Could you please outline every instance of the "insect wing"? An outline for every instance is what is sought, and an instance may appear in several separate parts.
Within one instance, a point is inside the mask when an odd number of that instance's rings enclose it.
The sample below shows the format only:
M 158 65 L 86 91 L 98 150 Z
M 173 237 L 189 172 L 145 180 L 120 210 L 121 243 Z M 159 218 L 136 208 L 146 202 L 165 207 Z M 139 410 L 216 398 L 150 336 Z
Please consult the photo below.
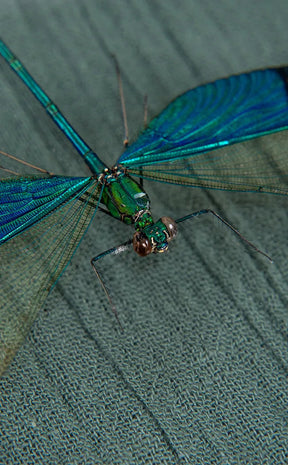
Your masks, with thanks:
M 15 224 L 15 235 L 7 233 L 10 238 L 1 244 L 0 251 L 0 374 L 2 374 L 24 340 L 38 312 L 51 289 L 67 265 L 78 246 L 96 211 L 101 198 L 102 191 L 98 181 L 91 178 L 86 178 L 86 183 L 70 177 L 79 188 L 73 192 L 71 184 L 64 196 L 64 190 L 59 188 L 59 196 L 61 200 L 57 201 L 56 194 L 50 195 L 51 208 L 49 212 L 49 195 L 41 206 L 45 213 L 41 216 L 39 212 L 38 200 L 32 199 L 31 203 L 23 201 L 21 193 L 15 194 L 21 183 L 27 181 L 30 186 L 30 194 L 34 183 L 32 178 L 24 179 L 10 179 L 2 190 L 1 196 L 5 190 L 7 195 L 9 184 L 13 193 L 14 205 L 10 213 L 9 224 Z M 39 187 L 40 179 L 43 184 L 41 200 L 44 196 L 44 186 L 47 181 L 47 194 L 50 190 L 49 179 L 40 178 L 34 182 Z M 1 203 L 1 229 L 5 228 L 3 224 L 4 218 L 7 213 L 7 199 L 5 209 Z M 23 217 L 28 216 L 25 228 L 21 229 L 19 223 Z M 17 215 L 17 211 L 21 211 L 21 215 Z M 35 221 L 31 222 L 32 216 Z
M 287 165 L 288 93 L 287 95 L 288 68 L 280 68 L 253 72 L 224 79 L 190 90 L 174 100 L 160 115 L 153 119 L 148 127 L 140 136 L 119 158 L 118 163 L 127 168 L 128 173 L 155 180 L 190 186 L 245 191 L 259 191 L 283 194 L 287 194 Z
M 36 222 L 40 220 L 64 202 L 82 190 L 86 190 L 87 186 L 91 183 L 90 178 L 79 178 L 56 176 L 30 176 L 22 177 L 2 179 L 0 183 L 0 244 L 11 238 Z

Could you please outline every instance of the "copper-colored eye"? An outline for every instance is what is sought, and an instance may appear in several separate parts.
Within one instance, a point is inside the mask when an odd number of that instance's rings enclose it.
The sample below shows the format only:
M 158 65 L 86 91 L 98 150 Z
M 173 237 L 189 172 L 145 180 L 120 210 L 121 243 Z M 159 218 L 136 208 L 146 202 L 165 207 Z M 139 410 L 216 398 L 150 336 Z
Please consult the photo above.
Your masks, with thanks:
M 164 216 L 166 217 L 161 217 L 162 224 L 163 223 L 166 227 L 169 238 L 168 236 L 167 240 L 169 241 L 173 239 L 176 236 L 177 232 L 177 227 L 176 223 L 172 218 L 168 217 Z
M 145 234 L 144 235 L 141 231 L 137 231 L 134 233 L 133 240 L 133 247 L 136 253 L 140 255 L 141 256 L 145 256 L 151 253 L 152 251 L 152 247 L 151 243 Z

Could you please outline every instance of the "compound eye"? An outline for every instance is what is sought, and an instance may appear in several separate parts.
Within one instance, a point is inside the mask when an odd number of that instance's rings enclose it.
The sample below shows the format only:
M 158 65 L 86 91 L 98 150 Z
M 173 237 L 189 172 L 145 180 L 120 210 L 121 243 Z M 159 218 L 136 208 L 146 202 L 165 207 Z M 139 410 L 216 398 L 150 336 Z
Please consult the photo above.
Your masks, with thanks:
M 152 251 L 152 247 L 151 243 L 145 234 L 144 235 L 141 231 L 137 231 L 134 233 L 133 240 L 133 247 L 136 253 L 143 257 L 151 253 Z
M 177 227 L 176 223 L 172 218 L 168 217 L 164 216 L 166 217 L 161 217 L 161 222 L 165 225 L 167 230 L 168 236 L 167 240 L 169 241 L 173 239 L 176 236 L 177 232 Z

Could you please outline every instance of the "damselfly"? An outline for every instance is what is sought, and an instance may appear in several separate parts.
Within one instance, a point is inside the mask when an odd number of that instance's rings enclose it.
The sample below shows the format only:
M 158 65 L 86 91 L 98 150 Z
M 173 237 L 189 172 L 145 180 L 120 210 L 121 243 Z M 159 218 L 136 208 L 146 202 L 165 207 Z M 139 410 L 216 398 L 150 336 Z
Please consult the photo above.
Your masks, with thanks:
M 138 183 L 131 176 L 186 186 L 247 192 L 270 193 L 287 195 L 287 156 L 285 150 L 280 149 L 288 124 L 287 84 L 288 68 L 268 69 L 230 77 L 188 91 L 177 98 L 153 120 L 132 145 L 127 146 L 113 168 L 108 168 L 71 126 L 56 106 L 4 43 L 0 40 L 0 54 L 27 86 L 78 151 L 92 172 L 90 177 L 76 177 L 60 176 L 45 172 L 29 176 L 13 176 L 0 180 L 0 277 L 1 281 L 0 322 L 0 372 L 4 371 L 25 337 L 45 299 L 72 257 L 96 212 L 100 211 L 135 228 L 134 237 L 119 246 L 111 248 L 90 261 L 97 275 L 96 263 L 101 257 L 121 252 L 132 246 L 140 256 L 167 251 L 169 242 L 176 236 L 178 223 L 208 213 L 215 216 L 255 249 L 265 255 L 215 212 L 206 208 L 175 220 L 165 216 L 154 222 L 151 212 L 149 198 L 143 187 L 142 181 Z M 269 152 L 254 151 L 250 142 L 259 137 L 272 148 Z M 109 294 L 101 281 L 109 299 Z

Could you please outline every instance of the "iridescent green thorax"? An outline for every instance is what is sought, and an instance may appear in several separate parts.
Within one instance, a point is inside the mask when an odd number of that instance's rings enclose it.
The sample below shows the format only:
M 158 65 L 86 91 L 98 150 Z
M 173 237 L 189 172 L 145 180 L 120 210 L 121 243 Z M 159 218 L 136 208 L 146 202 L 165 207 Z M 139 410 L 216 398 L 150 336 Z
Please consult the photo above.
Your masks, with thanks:
M 141 223 L 143 228 L 148 220 L 149 223 L 149 217 L 150 201 L 148 195 L 143 190 L 139 184 L 126 174 L 124 170 L 118 167 L 115 167 L 111 170 L 105 169 L 99 178 L 100 182 L 106 183 L 101 201 L 107 208 L 112 215 L 114 217 L 122 221 L 127 224 Z M 147 211 L 147 217 L 145 220 L 144 215 Z
M 177 232 L 177 226 L 175 221 L 169 217 L 162 217 L 156 222 L 154 224 L 151 217 L 151 223 L 146 225 L 143 229 L 136 230 L 133 237 L 133 247 L 136 252 L 141 256 L 145 256 L 151 253 L 158 253 L 165 252 L 168 248 L 168 243 L 176 236 Z
M 166 251 L 168 247 L 168 242 L 177 234 L 177 227 L 175 222 L 169 217 L 163 217 L 154 223 L 150 209 L 150 203 L 148 195 L 145 193 L 139 184 L 126 174 L 124 169 L 120 167 L 115 167 L 110 170 L 107 167 L 99 177 L 99 181 L 105 185 L 101 201 L 113 216 L 127 224 L 135 224 L 135 232 L 133 238 L 133 246 L 135 251 L 141 256 L 145 256 L 151 253 L 162 252 Z
M 150 211 L 144 211 L 143 213 L 139 214 L 137 218 L 135 218 L 135 229 L 139 231 L 144 229 L 145 228 L 151 226 L 149 225 L 153 225 L 153 219 Z
M 161 219 L 158 220 L 158 221 L 148 226 L 142 231 L 146 236 L 151 243 L 152 245 L 152 252 L 163 252 L 167 250 L 168 246 L 168 242 L 170 239 L 167 229 L 166 225 L 163 223 Z

